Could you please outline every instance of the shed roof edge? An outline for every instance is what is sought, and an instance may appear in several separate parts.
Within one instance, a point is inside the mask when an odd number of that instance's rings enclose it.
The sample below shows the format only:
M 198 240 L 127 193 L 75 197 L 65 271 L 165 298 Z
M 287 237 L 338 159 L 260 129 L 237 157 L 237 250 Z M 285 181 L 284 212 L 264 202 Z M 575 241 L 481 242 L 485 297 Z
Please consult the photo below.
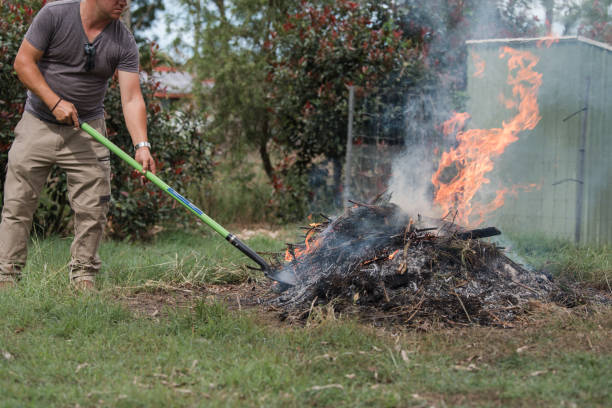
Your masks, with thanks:
M 559 37 L 544 37 L 526 38 L 528 37 L 520 38 L 508 38 L 494 39 L 472 40 L 467 40 L 465 44 L 475 44 L 498 43 L 524 43 L 537 41 L 556 40 L 562 41 L 571 40 L 575 40 L 581 42 L 604 49 L 608 51 L 612 51 L 612 46 L 608 44 L 600 42 L 581 36 L 563 36 Z

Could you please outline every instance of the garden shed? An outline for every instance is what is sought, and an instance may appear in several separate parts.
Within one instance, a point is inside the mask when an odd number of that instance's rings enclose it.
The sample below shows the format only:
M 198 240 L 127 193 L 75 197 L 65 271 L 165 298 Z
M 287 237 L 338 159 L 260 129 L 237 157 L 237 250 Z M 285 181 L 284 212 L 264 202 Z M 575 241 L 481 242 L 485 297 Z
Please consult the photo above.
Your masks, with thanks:
M 469 127 L 474 129 L 497 128 L 517 111 L 504 103 L 504 95 L 510 95 L 511 86 L 507 84 L 509 65 L 499 56 L 503 46 L 529 52 L 538 58 L 533 70 L 542 75 L 537 99 L 541 118 L 533 130 L 519 133 L 519 140 L 509 145 L 503 154 L 495 159 L 495 169 L 488 175 L 490 188 L 532 185 L 536 187 L 527 192 L 518 187 L 516 194 L 507 197 L 504 206 L 498 209 L 488 221 L 506 230 L 568 239 L 579 243 L 612 244 L 612 46 L 580 37 L 563 37 L 554 39 L 504 39 L 468 41 L 467 110 L 471 116 Z

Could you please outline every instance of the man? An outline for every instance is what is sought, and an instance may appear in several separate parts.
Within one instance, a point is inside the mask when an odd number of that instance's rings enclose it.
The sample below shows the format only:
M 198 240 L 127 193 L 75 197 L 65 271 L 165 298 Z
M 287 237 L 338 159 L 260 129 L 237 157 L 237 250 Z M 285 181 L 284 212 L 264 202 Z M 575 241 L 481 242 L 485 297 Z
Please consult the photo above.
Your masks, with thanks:
M 74 212 L 75 237 L 71 247 L 70 280 L 78 289 L 93 289 L 95 277 L 101 266 L 98 250 L 101 241 L 110 199 L 110 152 L 79 128 L 79 120 L 85 121 L 105 135 L 103 102 L 109 79 L 117 71 L 124 117 L 135 148 L 135 159 L 147 170 L 155 172 L 155 165 L 147 138 L 145 105 L 140 88 L 138 68 L 138 50 L 132 35 L 118 19 L 126 6 L 126 0 L 64 0 L 49 3 L 40 10 L 26 34 L 15 59 L 14 67 L 20 80 L 28 89 L 25 111 L 15 130 L 16 136 L 9 153 L 0 232 L 0 287 L 14 286 L 18 281 L 27 258 L 27 243 L 39 196 L 52 166 L 56 164 L 66 172 L 70 204 Z

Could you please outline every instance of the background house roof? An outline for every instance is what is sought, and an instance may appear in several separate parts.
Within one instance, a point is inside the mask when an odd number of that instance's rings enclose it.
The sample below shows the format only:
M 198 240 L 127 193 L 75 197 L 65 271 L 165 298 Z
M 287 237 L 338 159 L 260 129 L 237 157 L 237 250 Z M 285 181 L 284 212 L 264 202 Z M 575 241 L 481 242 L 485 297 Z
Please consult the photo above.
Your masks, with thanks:
M 154 96 L 156 97 L 173 99 L 186 98 L 191 97 L 193 91 L 194 79 L 194 75 L 186 71 L 180 70 L 176 68 L 164 66 L 159 66 L 154 68 L 154 71 L 152 75 L 153 80 L 160 83 L 158 90 Z M 202 86 L 205 88 L 212 88 L 215 82 L 212 79 L 202 80 Z M 147 74 L 143 72 L 143 76 L 146 78 Z

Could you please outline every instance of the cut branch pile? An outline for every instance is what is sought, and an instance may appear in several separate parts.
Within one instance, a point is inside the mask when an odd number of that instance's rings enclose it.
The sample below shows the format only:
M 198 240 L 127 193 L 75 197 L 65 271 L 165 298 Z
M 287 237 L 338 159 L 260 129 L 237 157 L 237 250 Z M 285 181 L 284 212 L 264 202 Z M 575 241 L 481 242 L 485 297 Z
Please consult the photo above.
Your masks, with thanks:
M 437 219 L 412 219 L 392 204 L 378 205 L 355 203 L 340 216 L 308 227 L 305 244 L 296 245 L 288 244 L 286 261 L 279 269 L 281 274 L 295 274 L 296 285 L 288 288 L 271 302 L 291 316 L 306 316 L 313 306 L 334 302 L 335 307 L 347 310 L 356 308 L 362 317 L 378 320 L 390 319 L 403 323 L 433 320 L 454 323 L 473 323 L 503 326 L 516 317 L 530 300 L 547 300 L 555 286 L 546 275 L 529 271 L 512 261 L 494 244 L 479 239 L 500 233 L 495 227 L 468 231 L 452 223 Z

